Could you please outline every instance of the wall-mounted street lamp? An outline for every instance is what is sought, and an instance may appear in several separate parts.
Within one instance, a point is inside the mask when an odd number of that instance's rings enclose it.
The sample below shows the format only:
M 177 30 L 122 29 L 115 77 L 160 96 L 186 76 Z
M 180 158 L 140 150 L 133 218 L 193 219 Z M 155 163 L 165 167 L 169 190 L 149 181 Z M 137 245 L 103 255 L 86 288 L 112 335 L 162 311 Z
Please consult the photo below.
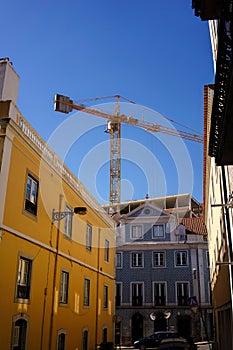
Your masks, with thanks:
M 166 311 L 156 312 L 154 312 L 150 313 L 149 317 L 152 321 L 156 321 L 155 320 L 160 318 L 169 319 L 171 316 L 171 312 L 167 310 Z
M 229 196 L 228 200 L 226 204 L 212 204 L 211 207 L 222 207 L 233 208 L 233 191 Z
M 225 265 L 226 266 L 233 265 L 233 262 L 222 262 L 218 261 L 217 260 L 216 265 Z
M 75 207 L 73 211 L 56 212 L 53 209 L 52 216 L 52 223 L 54 223 L 54 221 L 59 221 L 63 219 L 64 218 L 69 215 L 73 216 L 74 214 L 85 215 L 87 212 L 87 208 L 85 207 Z
M 66 211 L 60 212 L 62 211 L 55 212 L 54 208 L 52 214 L 52 223 L 53 225 L 55 221 L 58 221 L 57 230 L 56 245 L 55 252 L 54 271 L 53 278 L 52 297 L 51 306 L 52 304 L 50 318 L 49 341 L 49 349 L 52 349 L 52 340 L 54 324 L 54 312 L 55 296 L 56 290 L 57 270 L 58 261 L 59 249 L 60 229 L 60 220 L 64 219 L 67 216 L 72 216 L 75 214 L 84 215 L 88 212 L 86 207 L 76 207 L 71 211 Z M 41 344 L 41 348 L 42 350 L 42 346 Z

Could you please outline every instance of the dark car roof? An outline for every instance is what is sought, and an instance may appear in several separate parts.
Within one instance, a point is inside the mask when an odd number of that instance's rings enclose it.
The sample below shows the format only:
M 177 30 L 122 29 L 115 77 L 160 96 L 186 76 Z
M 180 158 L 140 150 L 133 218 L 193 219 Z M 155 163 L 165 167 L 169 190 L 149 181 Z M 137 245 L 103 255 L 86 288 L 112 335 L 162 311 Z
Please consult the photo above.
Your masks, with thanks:
M 189 345 L 185 338 L 174 338 L 172 339 L 166 339 L 162 340 L 160 344 L 159 349 L 168 349 L 166 350 L 173 349 L 189 349 Z
M 152 333 L 154 334 L 177 334 L 177 332 L 175 331 L 158 331 L 156 332 Z
M 153 333 L 153 335 L 158 335 L 159 337 L 159 335 L 172 336 L 170 335 L 177 337 L 179 337 L 178 333 L 174 331 L 160 331 Z
M 155 342 L 159 343 L 164 339 L 170 339 L 179 338 L 179 334 L 175 331 L 159 331 L 155 332 L 149 336 L 143 338 L 137 339 L 139 340 L 134 341 L 134 346 L 137 347 L 141 344 L 146 343 L 151 340 L 154 339 Z

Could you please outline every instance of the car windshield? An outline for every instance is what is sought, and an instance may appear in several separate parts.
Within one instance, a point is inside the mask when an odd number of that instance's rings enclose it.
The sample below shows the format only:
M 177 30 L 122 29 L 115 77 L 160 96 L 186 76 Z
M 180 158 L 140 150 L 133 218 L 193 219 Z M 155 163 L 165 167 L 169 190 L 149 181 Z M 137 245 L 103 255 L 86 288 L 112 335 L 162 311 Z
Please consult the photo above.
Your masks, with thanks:
M 158 333 L 157 336 L 158 340 L 159 339 L 174 338 L 179 337 L 177 333 L 174 333 L 170 332 L 172 333 L 166 332 L 163 333 Z M 156 333 L 155 334 L 156 336 Z

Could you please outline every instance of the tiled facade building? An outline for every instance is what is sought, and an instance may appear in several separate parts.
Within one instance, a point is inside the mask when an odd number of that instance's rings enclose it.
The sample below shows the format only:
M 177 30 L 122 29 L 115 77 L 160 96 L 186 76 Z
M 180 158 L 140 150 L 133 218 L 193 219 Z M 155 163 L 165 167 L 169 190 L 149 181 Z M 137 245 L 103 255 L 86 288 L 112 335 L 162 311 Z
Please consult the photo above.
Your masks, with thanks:
M 127 344 L 132 344 L 136 339 L 149 335 L 155 331 L 175 329 L 186 337 L 192 337 L 197 340 L 211 338 L 213 326 L 211 300 L 209 282 L 208 251 L 206 230 L 201 218 L 193 215 L 191 205 L 187 213 L 188 217 L 180 218 L 171 207 L 172 214 L 155 206 L 156 200 L 147 199 L 136 203 L 134 202 L 128 203 L 133 209 L 118 217 L 118 230 L 116 256 L 116 343 Z M 190 196 L 183 195 L 183 203 Z M 173 196 L 173 200 L 177 200 L 177 196 Z M 182 194 L 178 198 L 182 201 Z M 167 202 L 165 197 L 163 203 Z

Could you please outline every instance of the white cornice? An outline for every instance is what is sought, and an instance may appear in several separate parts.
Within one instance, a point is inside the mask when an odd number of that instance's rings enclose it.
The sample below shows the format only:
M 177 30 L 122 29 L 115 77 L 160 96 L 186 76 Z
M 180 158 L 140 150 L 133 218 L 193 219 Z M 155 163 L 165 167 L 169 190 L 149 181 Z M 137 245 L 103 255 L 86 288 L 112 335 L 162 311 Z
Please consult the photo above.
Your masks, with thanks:
M 48 167 L 68 185 L 86 205 L 90 207 L 95 214 L 108 225 L 114 229 L 115 222 L 106 212 L 103 208 L 87 190 L 83 185 L 69 169 L 65 165 L 59 157 L 47 144 L 39 135 L 36 131 L 26 120 L 21 114 L 16 107 L 11 101 L 10 108 L 13 112 L 9 113 L 10 121 L 9 125 L 10 125 L 14 133 L 19 136 L 29 148 L 35 152 L 38 158 L 42 160 Z

